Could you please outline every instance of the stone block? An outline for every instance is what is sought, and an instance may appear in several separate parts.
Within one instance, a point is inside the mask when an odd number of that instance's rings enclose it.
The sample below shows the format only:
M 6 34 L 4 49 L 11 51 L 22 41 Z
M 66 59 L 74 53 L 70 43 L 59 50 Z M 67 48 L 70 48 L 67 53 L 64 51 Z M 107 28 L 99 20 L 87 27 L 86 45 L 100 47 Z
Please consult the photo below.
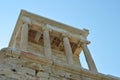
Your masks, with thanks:
M 44 71 L 45 69 L 39 64 L 37 64 L 39 72 L 40 71 Z M 48 71 L 49 71 L 49 70 L 48 69 Z
M 25 67 L 22 67 L 20 72 L 26 74 L 30 75 L 35 76 L 35 70 Z
M 65 74 L 65 71 L 57 69 L 52 69 L 53 74 L 60 75 L 58 76 L 63 76 L 64 78 Z
M 70 73 L 66 72 L 65 75 L 65 77 L 69 78 L 73 75 Z
M 54 77 L 51 76 L 49 80 L 62 80 L 60 78 Z
M 44 70 L 45 71 L 49 73 L 53 72 L 52 71 L 51 66 L 42 66 Z
M 47 78 L 48 80 L 49 76 L 49 73 L 43 72 L 38 72 L 37 75 L 37 77 L 43 78 Z
M 11 52 L 12 56 L 12 57 L 19 58 L 21 54 L 21 51 L 20 51 L 16 49 L 12 49 L 12 54 Z
M 61 70 L 58 70 L 57 74 L 61 76 L 65 76 L 65 71 Z
M 62 80 L 69 80 L 66 78 L 62 78 Z
M 42 77 L 37 80 L 50 80 L 47 78 L 42 78 Z

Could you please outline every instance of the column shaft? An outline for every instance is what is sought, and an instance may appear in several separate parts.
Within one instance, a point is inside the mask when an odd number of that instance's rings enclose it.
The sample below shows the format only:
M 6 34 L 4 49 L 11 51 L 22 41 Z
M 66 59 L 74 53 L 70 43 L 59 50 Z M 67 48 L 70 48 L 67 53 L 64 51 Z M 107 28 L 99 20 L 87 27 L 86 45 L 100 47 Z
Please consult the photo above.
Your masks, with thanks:
M 51 44 L 50 39 L 49 32 L 46 28 L 43 32 L 44 44 L 44 50 L 45 56 L 47 59 L 51 59 L 52 54 L 51 51 Z
M 97 72 L 97 69 L 91 55 L 86 43 L 83 43 L 81 46 L 83 50 L 85 56 L 89 69 L 90 70 L 94 72 Z
M 18 30 L 15 35 L 13 44 L 12 48 L 16 48 L 17 40 L 18 35 L 20 31 L 21 25 L 18 29 Z
M 69 64 L 74 64 L 73 54 L 72 51 L 68 37 L 65 36 L 63 39 L 64 43 L 64 45 L 66 56 L 68 63 Z
M 74 56 L 75 64 L 78 65 L 79 65 L 80 69 L 82 67 L 81 62 L 79 58 L 79 56 L 75 55 Z
M 20 49 L 24 51 L 26 51 L 28 46 L 28 23 L 27 25 L 26 23 L 22 25 L 21 36 L 20 45 Z
M 39 33 L 38 31 L 35 37 L 35 40 L 38 44 L 39 40 L 39 39 L 41 35 L 40 31 Z

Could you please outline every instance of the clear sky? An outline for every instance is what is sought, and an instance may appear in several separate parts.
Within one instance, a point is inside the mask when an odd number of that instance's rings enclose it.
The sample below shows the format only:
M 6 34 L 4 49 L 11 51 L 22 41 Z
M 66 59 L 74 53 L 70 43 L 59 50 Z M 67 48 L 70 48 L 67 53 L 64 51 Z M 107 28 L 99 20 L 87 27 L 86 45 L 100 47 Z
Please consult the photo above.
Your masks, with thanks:
M 89 29 L 90 33 L 89 37 L 88 35 L 88 40 L 92 43 L 88 46 L 91 52 L 93 58 L 95 62 L 99 72 L 106 74 L 109 74 L 114 75 L 120 77 L 120 0 L 1 0 L 0 3 L 0 49 L 4 47 L 7 47 L 14 28 L 19 14 L 21 9 L 25 9 L 26 10 L 54 20 L 70 25 L 71 25 L 80 29 L 87 28 L 85 29 Z M 86 66 L 85 61 L 82 54 L 81 61 L 82 59 L 82 64 L 85 68 Z

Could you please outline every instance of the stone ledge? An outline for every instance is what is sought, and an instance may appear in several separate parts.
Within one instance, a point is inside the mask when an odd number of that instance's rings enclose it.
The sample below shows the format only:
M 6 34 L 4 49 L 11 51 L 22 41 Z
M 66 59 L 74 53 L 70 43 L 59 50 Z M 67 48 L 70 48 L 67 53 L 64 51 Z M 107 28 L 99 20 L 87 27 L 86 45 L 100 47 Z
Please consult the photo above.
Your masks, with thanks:
M 79 76 L 90 78 L 96 80 L 96 79 L 105 80 L 119 80 L 119 77 L 118 79 L 110 76 L 99 73 L 95 73 L 79 67 L 78 66 L 70 65 L 62 63 L 60 63 L 50 60 L 45 59 L 38 56 L 29 52 L 26 52 L 18 50 L 18 49 L 5 48 L 1 50 L 0 53 L 4 53 L 0 55 L 2 55 L 15 58 L 17 59 L 18 57 L 18 59 L 24 61 L 22 60 L 26 60 L 26 62 L 32 62 L 34 63 L 43 65 L 48 66 L 53 69 L 55 69 L 67 72 L 69 74 L 70 72 L 72 76 L 74 74 L 81 75 Z M 77 79 L 70 76 L 71 75 L 62 74 L 64 72 L 62 72 L 57 75 L 63 76 L 63 78 L 66 77 L 73 79 L 72 78 L 77 80 Z M 51 73 L 50 70 L 49 72 Z

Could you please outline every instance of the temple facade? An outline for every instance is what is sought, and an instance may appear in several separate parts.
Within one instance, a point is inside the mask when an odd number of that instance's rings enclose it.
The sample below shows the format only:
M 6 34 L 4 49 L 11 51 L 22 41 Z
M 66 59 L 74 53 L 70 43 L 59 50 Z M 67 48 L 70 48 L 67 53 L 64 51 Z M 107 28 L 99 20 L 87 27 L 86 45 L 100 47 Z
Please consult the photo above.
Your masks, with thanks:
M 2 60 L 0 62 L 1 66 L 0 71 L 0 79 L 3 80 L 120 80 L 119 78 L 112 76 L 103 74 L 98 72 L 98 71 L 95 64 L 87 45 L 91 43 L 87 39 L 87 35 L 88 37 L 89 31 L 86 29 L 78 29 L 74 27 L 58 22 L 55 21 L 41 16 L 22 10 L 20 14 L 13 33 L 9 44 L 8 48 L 2 49 L 1 52 L 2 54 L 0 55 Z M 88 65 L 88 69 L 86 69 L 81 65 L 81 61 L 79 59 L 82 50 L 84 53 L 87 65 Z

